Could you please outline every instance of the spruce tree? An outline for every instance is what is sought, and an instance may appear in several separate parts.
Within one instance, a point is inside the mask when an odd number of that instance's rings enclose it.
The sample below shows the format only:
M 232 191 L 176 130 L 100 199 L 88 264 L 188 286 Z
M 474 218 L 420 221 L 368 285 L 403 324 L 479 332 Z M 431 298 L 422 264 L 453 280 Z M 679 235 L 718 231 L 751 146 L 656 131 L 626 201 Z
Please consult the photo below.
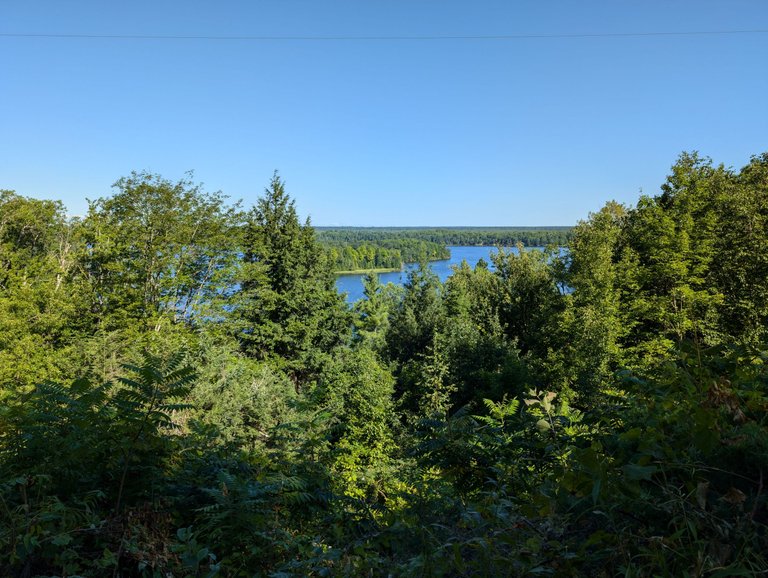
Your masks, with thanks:
M 331 264 L 315 239 L 314 231 L 308 220 L 301 225 L 293 202 L 285 191 L 284 183 L 276 172 L 264 194 L 250 212 L 245 229 L 240 289 L 236 304 L 237 334 L 243 353 L 257 359 L 267 360 L 287 371 L 297 384 L 317 375 L 326 355 L 335 347 L 348 341 L 351 320 L 343 299 L 337 292 Z

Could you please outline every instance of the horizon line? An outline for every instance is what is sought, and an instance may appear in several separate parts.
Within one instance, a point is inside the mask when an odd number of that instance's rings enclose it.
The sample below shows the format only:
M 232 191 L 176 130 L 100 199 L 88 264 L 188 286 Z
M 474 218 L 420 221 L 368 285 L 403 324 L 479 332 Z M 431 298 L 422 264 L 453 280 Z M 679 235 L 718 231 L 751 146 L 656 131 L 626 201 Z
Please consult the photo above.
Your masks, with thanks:
M 310 223 L 311 226 L 316 229 L 339 229 L 346 228 L 387 229 L 478 229 L 482 228 L 489 229 L 540 229 L 563 228 L 572 228 L 577 224 L 561 225 L 318 225 Z

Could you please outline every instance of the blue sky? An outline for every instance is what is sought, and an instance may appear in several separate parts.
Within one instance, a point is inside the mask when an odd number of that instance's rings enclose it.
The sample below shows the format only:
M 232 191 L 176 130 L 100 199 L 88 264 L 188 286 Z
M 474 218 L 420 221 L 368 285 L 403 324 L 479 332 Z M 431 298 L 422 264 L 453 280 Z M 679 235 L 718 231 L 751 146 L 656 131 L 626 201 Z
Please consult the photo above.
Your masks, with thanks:
M 736 169 L 768 148 L 768 33 L 749 34 L 642 36 L 492 40 L 208 40 L 0 37 L 0 186 L 27 196 L 61 199 L 72 214 L 84 214 L 88 199 L 108 196 L 112 182 L 134 170 L 150 170 L 175 181 L 192 168 L 197 181 L 251 205 L 277 168 L 302 214 L 318 225 L 570 225 L 611 199 L 633 204 L 641 191 L 654 195 L 680 152 L 694 150 Z M 1 0 L 0 34 L 156 35 L 161 36 L 486 36 L 718 31 L 768 29 L 768 3 L 764 0 L 457 1 L 443 0 L 298 0 L 105 2 L 65 0 Z

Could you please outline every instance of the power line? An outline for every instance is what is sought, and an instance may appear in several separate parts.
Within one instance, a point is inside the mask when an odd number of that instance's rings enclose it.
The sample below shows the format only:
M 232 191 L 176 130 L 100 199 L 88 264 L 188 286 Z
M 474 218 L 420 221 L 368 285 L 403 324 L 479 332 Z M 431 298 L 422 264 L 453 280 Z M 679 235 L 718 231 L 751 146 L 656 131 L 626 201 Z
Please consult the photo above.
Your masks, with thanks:
M 341 41 L 345 42 L 364 41 L 376 42 L 381 41 L 478 41 L 544 39 L 630 38 L 635 37 L 696 36 L 762 34 L 768 33 L 768 28 L 747 30 L 670 31 L 606 33 L 535 34 L 491 35 L 446 35 L 382 36 L 260 36 L 256 35 L 236 36 L 214 35 L 155 35 L 133 34 L 59 34 L 37 33 L 0 33 L 0 38 L 52 39 L 123 40 L 168 40 L 209 41 L 258 41 L 262 42 L 281 41 Z

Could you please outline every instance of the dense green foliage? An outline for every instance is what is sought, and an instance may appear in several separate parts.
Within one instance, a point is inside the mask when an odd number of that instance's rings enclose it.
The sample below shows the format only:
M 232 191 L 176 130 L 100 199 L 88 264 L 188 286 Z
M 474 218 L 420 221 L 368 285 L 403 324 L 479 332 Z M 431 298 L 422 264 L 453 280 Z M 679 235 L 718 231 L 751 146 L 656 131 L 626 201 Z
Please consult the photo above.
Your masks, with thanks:
M 313 370 L 321 362 L 316 358 L 326 355 L 335 347 L 345 343 L 350 323 L 342 297 L 337 293 L 329 263 L 317 244 L 311 225 L 300 225 L 293 203 L 286 195 L 282 181 L 275 174 L 265 195 L 249 213 L 244 235 L 242 268 L 239 275 L 240 290 L 232 300 L 231 318 L 235 319 L 235 331 L 243 352 L 250 357 L 271 361 L 274 366 L 287 369 L 293 378 Z
M 399 269 L 406 263 L 414 263 L 425 262 L 450 258 L 450 251 L 443 245 L 433 242 L 409 238 L 400 238 L 382 239 L 374 242 L 328 241 L 321 242 L 327 249 L 331 260 L 335 265 L 336 271 L 355 271 L 377 269 Z
M 68 219 L 61 205 L 0 191 L 0 576 L 56 576 L 702 576 L 755 576 L 768 568 L 768 243 L 768 153 L 736 172 L 693 154 L 682 154 L 657 197 L 642 197 L 633 208 L 611 202 L 571 230 L 553 231 L 548 251 L 500 251 L 473 269 L 463 263 L 444 284 L 426 266 L 410 271 L 405 287 L 382 286 L 373 275 L 365 281 L 365 298 L 350 309 L 334 289 L 334 270 L 340 263 L 327 247 L 353 248 L 359 266 L 375 264 L 377 247 L 399 252 L 398 243 L 419 252 L 470 240 L 422 228 L 417 236 L 346 229 L 345 238 L 319 240 L 309 223 L 302 223 L 277 174 L 254 207 L 245 211 L 186 179 L 176 183 L 143 172 L 118 180 L 114 196 L 95 200 L 83 219 Z M 494 237 L 494 244 L 510 246 L 522 238 Z M 489 239 L 495 228 L 474 238 Z

